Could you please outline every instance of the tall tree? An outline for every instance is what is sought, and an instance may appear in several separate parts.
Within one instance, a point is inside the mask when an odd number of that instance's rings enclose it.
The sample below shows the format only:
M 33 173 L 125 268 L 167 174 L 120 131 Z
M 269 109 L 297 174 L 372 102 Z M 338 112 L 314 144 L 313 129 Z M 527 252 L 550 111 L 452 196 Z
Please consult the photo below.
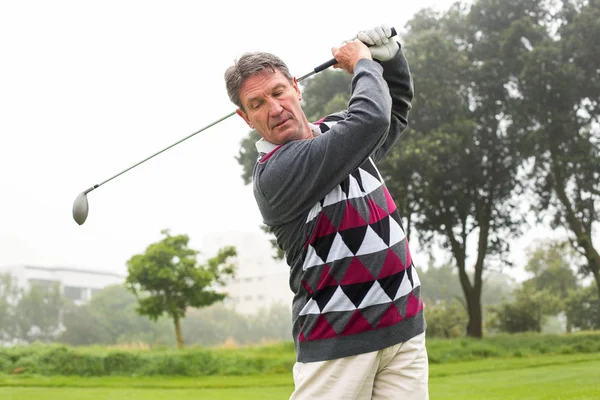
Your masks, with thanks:
M 451 252 L 456 265 L 469 316 L 467 335 L 480 338 L 483 334 L 481 301 L 484 271 L 492 262 L 505 263 L 509 241 L 518 234 L 521 222 L 516 199 L 519 180 L 517 175 L 523 160 L 518 147 L 520 137 L 506 128 L 512 123 L 507 107 L 515 55 L 522 51 L 520 38 L 526 34 L 534 42 L 541 22 L 546 14 L 536 0 L 480 0 L 471 5 L 457 4 L 441 15 L 425 9 L 408 22 L 408 31 L 404 39 L 405 47 L 413 72 L 416 95 L 410 117 L 411 128 L 382 169 L 394 186 L 390 189 L 397 197 L 410 202 L 405 214 L 415 216 L 412 224 L 419 233 L 420 241 L 426 243 L 436 241 Z M 471 255 L 474 260 L 472 264 L 467 261 Z
M 173 320 L 178 347 L 183 349 L 184 345 L 181 326 L 181 320 L 185 317 L 188 307 L 204 307 L 224 299 L 227 295 L 223 292 L 216 290 L 221 286 L 225 285 L 227 277 L 235 276 L 235 266 L 230 259 L 236 256 L 236 249 L 230 246 L 220 249 L 217 255 L 207 260 L 206 264 L 202 265 L 197 260 L 198 251 L 188 247 L 189 237 L 185 235 L 171 236 L 168 230 L 160 231 L 165 237 L 161 240 L 148 246 L 144 254 L 135 255 L 127 262 L 128 268 L 128 276 L 126 280 L 126 287 L 135 294 L 138 299 L 139 305 L 136 311 L 141 315 L 146 315 L 151 319 L 156 321 L 159 317 L 166 314 Z
M 548 28 L 542 41 L 537 43 L 523 42 L 528 51 L 520 54 L 522 67 L 515 71 L 512 111 L 518 121 L 513 128 L 526 138 L 524 151 L 532 161 L 530 170 L 531 188 L 538 200 L 534 205 L 534 211 L 541 217 L 552 216 L 554 227 L 564 226 L 571 234 L 573 245 L 587 260 L 587 270 L 594 278 L 600 295 L 600 256 L 598 248 L 594 246 L 593 235 L 600 213 L 600 130 L 598 126 L 600 114 L 600 9 L 600 2 L 596 0 L 571 0 L 562 2 L 562 7 Z

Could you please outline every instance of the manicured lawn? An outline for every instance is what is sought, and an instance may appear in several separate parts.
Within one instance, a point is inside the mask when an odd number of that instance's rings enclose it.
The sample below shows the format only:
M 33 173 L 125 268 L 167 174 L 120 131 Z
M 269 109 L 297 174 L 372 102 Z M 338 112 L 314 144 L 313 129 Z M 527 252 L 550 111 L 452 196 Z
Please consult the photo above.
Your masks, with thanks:
M 498 359 L 431 365 L 430 399 L 465 400 L 474 399 L 507 400 L 513 399 L 538 400 L 561 400 L 565 399 L 582 400 L 600 399 L 600 353 L 565 356 L 544 356 L 528 358 Z M 272 375 L 236 377 L 220 376 L 196 378 L 168 377 L 133 378 L 117 377 L 90 378 L 68 377 L 6 376 L 0 378 L 0 398 L 13 400 L 98 400 L 111 399 L 152 400 L 173 399 L 184 400 L 201 399 L 234 400 L 259 399 L 264 400 L 288 398 L 293 389 L 291 375 Z
M 209 399 L 222 400 L 250 400 L 254 399 L 269 400 L 275 400 L 288 399 L 292 390 L 292 386 L 284 387 L 216 389 L 135 389 L 81 388 L 0 388 L 0 397 L 4 400 L 118 400 L 170 400 L 174 399 L 181 400 Z
M 600 360 L 573 364 L 548 366 L 544 367 L 491 372 L 477 373 L 466 375 L 432 378 L 430 387 L 432 399 L 473 400 L 477 399 L 496 400 L 524 399 L 531 400 L 585 400 L 600 399 Z

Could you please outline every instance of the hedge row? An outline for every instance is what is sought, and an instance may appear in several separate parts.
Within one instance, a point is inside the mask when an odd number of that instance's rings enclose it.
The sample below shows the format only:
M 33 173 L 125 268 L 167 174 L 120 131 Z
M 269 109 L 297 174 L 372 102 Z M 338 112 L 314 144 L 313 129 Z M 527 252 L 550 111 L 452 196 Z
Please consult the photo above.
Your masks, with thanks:
M 105 376 L 109 375 L 130 376 L 148 376 L 159 375 L 174 376 L 241 375 L 265 374 L 290 372 L 295 360 L 293 344 L 289 343 L 234 349 L 218 349 L 192 348 L 183 350 L 167 349 L 137 350 L 119 350 L 100 347 L 78 348 L 59 345 L 44 345 L 40 344 L 8 348 L 0 348 L 0 373 L 10 374 L 14 373 L 33 374 L 49 376 L 57 375 L 76 376 Z M 465 338 L 444 340 L 429 338 L 427 344 L 430 363 L 440 363 L 498 357 L 526 357 L 538 355 L 567 354 L 600 352 L 600 332 L 595 333 L 562 335 L 545 335 L 531 334 L 494 336 L 479 340 Z

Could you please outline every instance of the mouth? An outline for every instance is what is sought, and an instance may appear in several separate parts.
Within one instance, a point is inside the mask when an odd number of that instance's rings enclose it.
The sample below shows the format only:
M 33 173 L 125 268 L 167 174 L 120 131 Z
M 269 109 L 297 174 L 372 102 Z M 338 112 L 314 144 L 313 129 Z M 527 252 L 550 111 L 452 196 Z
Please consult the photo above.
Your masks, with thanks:
M 274 125 L 273 129 L 279 128 L 280 127 L 287 123 L 290 119 L 285 119 L 281 121 L 275 125 Z

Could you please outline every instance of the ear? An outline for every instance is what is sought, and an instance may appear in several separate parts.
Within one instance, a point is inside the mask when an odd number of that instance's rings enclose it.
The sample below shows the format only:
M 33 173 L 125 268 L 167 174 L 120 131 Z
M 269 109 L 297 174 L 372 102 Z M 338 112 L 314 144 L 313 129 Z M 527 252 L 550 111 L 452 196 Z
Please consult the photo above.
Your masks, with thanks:
M 302 96 L 297 79 L 294 76 L 293 81 L 293 85 L 294 89 L 296 92 L 298 96 L 299 101 L 303 100 L 302 99 Z
M 249 127 L 253 129 L 254 127 L 252 123 L 250 121 L 246 113 L 240 109 L 239 108 L 235 110 L 237 114 L 238 115 L 246 122 Z

